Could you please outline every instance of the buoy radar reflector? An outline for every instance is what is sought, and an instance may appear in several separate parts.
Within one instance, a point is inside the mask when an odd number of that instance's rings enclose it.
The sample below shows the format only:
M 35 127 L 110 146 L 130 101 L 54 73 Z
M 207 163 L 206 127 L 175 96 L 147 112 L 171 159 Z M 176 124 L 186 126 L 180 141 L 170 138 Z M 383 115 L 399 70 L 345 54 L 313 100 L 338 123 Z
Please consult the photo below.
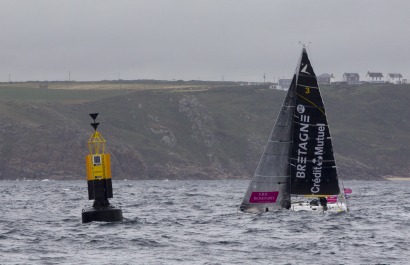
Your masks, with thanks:
M 99 113 L 89 114 L 94 121 L 91 125 L 94 129 L 94 132 L 89 139 L 88 144 L 89 153 L 86 157 L 86 168 L 87 176 L 88 194 L 89 200 L 94 200 L 92 207 L 83 210 L 82 215 L 82 222 L 86 223 L 94 221 L 102 221 L 111 222 L 122 221 L 123 217 L 122 214 L 122 210 L 111 205 L 108 199 L 113 197 L 113 196 L 110 161 L 110 154 L 105 152 L 105 140 L 97 130 L 100 123 L 96 123 L 95 121 Z

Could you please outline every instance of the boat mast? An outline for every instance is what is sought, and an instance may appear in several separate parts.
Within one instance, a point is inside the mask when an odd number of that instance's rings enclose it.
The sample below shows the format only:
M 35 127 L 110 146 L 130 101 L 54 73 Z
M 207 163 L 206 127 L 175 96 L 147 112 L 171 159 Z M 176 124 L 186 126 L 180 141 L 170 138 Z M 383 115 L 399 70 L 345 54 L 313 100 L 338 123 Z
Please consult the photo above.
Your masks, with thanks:
M 306 45 L 300 41 L 299 40 L 299 44 L 301 44 L 303 48 L 297 65 L 295 71 L 295 83 L 293 89 L 291 86 L 290 89 L 296 90 L 298 83 L 298 77 L 300 69 L 301 62 L 304 50 L 306 50 Z M 293 146 L 294 144 L 293 139 L 292 142 L 290 146 L 290 150 L 291 150 L 288 164 L 289 172 L 290 175 L 291 173 L 291 162 Z M 294 114 L 296 107 L 296 92 L 292 100 L 293 111 L 292 115 L 294 118 Z M 293 178 L 289 177 L 289 194 L 291 198 L 292 193 L 291 188 L 292 179 Z M 292 118 L 291 131 L 291 135 L 293 135 L 294 129 L 294 123 Z

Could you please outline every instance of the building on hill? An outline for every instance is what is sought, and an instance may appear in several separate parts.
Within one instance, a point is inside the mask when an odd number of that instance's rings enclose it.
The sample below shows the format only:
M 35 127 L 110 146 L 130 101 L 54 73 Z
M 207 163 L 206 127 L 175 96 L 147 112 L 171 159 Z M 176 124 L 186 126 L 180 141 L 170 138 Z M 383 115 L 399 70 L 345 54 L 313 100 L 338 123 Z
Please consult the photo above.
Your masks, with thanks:
M 369 70 L 366 76 L 366 81 L 370 83 L 384 83 L 384 77 L 382 73 L 378 72 L 369 72 Z
M 322 75 L 317 76 L 317 80 L 319 85 L 329 85 L 334 82 L 334 78 L 333 74 L 330 74 L 326 73 L 324 74 L 320 74 Z
M 291 84 L 292 80 L 293 79 L 279 79 L 277 84 L 276 89 L 283 90 L 288 90 Z
M 47 89 L 48 87 L 48 81 L 43 81 L 45 82 L 40 82 L 39 84 L 39 88 L 43 88 Z
M 356 85 L 362 84 L 361 80 L 360 82 L 360 77 L 358 73 L 347 73 L 345 72 L 342 77 L 342 80 L 344 83 Z
M 387 82 L 395 84 L 401 84 L 402 82 L 402 75 L 399 73 L 389 73 L 387 76 Z

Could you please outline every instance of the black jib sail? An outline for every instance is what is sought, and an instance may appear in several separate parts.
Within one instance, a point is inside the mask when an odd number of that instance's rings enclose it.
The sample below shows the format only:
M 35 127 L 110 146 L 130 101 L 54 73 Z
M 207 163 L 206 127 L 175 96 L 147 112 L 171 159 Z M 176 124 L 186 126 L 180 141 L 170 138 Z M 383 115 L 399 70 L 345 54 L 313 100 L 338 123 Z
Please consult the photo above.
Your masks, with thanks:
M 266 145 L 264 151 L 256 169 L 251 182 L 243 199 L 240 209 L 246 212 L 261 212 L 290 207 L 290 180 L 289 159 L 291 155 L 292 140 L 292 128 L 294 107 L 295 95 L 296 76 L 294 76 L 286 97 L 273 129 Z
M 300 62 L 297 68 L 295 109 L 293 117 L 293 137 L 292 156 L 290 161 L 291 181 L 291 194 L 304 195 L 335 195 L 340 193 L 336 167 L 333 152 L 331 139 L 322 98 L 319 89 L 316 76 L 310 62 L 305 47 L 303 49 Z

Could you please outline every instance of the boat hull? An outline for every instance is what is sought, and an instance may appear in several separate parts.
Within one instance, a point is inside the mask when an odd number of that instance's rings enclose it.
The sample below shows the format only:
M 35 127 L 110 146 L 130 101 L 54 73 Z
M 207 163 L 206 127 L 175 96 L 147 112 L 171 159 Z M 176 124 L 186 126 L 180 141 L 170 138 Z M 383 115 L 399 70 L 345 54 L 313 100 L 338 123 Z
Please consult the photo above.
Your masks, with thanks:
M 290 210 L 296 212 L 301 211 L 305 211 L 323 213 L 335 213 L 348 212 L 348 210 L 346 204 L 342 202 L 334 203 L 328 203 L 327 206 L 327 210 L 324 211 L 323 207 L 319 205 L 312 205 L 311 206 L 309 202 L 295 202 L 297 203 L 292 203 L 291 206 Z

